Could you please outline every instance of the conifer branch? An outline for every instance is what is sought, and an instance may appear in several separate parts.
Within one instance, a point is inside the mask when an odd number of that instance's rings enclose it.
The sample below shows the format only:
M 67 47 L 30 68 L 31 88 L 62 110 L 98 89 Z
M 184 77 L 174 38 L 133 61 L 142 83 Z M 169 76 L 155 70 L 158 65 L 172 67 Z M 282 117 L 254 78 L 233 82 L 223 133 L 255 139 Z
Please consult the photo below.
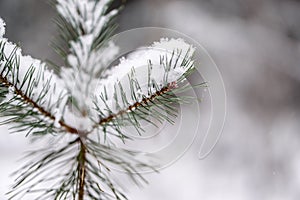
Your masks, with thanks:
M 195 69 L 192 59 L 194 50 L 191 46 L 180 40 L 173 39 L 169 40 L 164 39 L 143 51 L 138 51 L 136 56 L 134 54 L 122 59 L 119 65 L 115 66 L 106 72 L 107 77 L 100 80 L 100 89 L 95 91 L 94 107 L 99 116 L 99 122 L 92 127 L 104 130 L 104 134 L 115 132 L 118 134 L 112 134 L 120 137 L 123 141 L 126 137 L 122 132 L 121 127 L 128 126 L 133 126 L 140 135 L 144 131 L 141 125 L 141 121 L 146 121 L 152 125 L 157 126 L 154 122 L 148 119 L 149 115 L 155 116 L 158 122 L 163 123 L 165 120 L 172 124 L 174 123 L 173 118 L 177 116 L 177 110 L 174 105 L 188 102 L 189 98 L 175 95 L 180 89 L 186 85 L 186 79 Z M 139 65 L 149 70 L 137 72 Z M 108 89 L 112 84 L 114 81 L 114 90 Z M 174 49 L 174 46 L 180 47 L 180 49 Z M 126 90 L 123 85 L 127 85 Z M 146 72 L 147 78 L 144 77 Z M 128 79 L 124 79 L 127 75 Z
M 54 114 L 57 111 L 62 112 L 67 101 L 68 95 L 63 88 L 56 88 L 56 84 L 59 82 L 59 78 L 55 76 L 45 68 L 45 64 L 28 56 L 23 56 L 19 47 L 0 38 L 0 91 L 3 97 L 0 103 L 1 116 L 8 117 L 2 124 L 14 123 L 19 124 L 12 127 L 19 131 L 28 131 L 27 135 L 32 132 L 36 134 L 45 134 L 49 132 L 57 132 L 62 131 L 62 128 L 69 132 L 75 133 L 78 131 L 66 124 L 59 116 Z
M 50 112 L 46 110 L 42 107 L 36 102 L 28 96 L 27 95 L 23 93 L 23 91 L 18 88 L 13 84 L 8 81 L 7 78 L 0 76 L 0 83 L 7 87 L 7 88 L 12 87 L 14 88 L 14 93 L 18 96 L 22 98 L 25 103 L 26 103 L 34 109 L 38 110 L 40 114 L 53 121 L 53 124 L 56 120 L 55 116 L 50 113 Z M 78 134 L 78 130 L 74 128 L 71 126 L 67 125 L 64 121 L 60 120 L 59 119 L 59 124 L 64 128 L 66 132 L 73 134 Z
M 81 139 L 80 144 L 80 152 L 78 158 L 79 166 L 78 170 L 79 184 L 79 191 L 78 200 L 84 200 L 85 191 L 86 177 L 86 152 L 87 154 L 85 144 L 84 144 Z
M 169 92 L 174 88 L 171 83 L 167 87 L 163 87 L 160 91 L 157 91 L 149 97 L 144 97 L 140 102 L 136 102 L 133 104 L 128 106 L 126 109 L 122 110 L 115 114 L 112 114 L 107 117 L 100 120 L 99 125 L 102 126 L 123 115 L 129 112 L 133 112 L 140 107 L 148 106 L 151 103 L 159 96 L 161 96 Z
M 25 195 L 32 194 L 36 195 L 34 200 L 60 200 L 64 199 L 81 200 L 91 199 L 104 200 L 129 200 L 118 182 L 112 175 L 112 169 L 116 168 L 126 173 L 133 182 L 139 185 L 147 182 L 140 173 L 140 169 L 155 170 L 153 166 L 149 161 L 145 162 L 140 159 L 141 153 L 122 149 L 104 139 L 108 133 L 121 138 L 124 142 L 128 138 L 123 132 L 122 128 L 129 125 L 134 126 L 140 135 L 144 131 L 141 125 L 141 121 L 146 121 L 156 126 L 148 117 L 153 116 L 161 123 L 165 120 L 173 124 L 178 111 L 175 105 L 189 102 L 192 97 L 176 96 L 189 87 L 185 79 L 194 71 L 193 54 L 196 49 L 181 39 L 162 39 L 149 47 L 140 49 L 121 59 L 118 65 L 110 67 L 108 66 L 118 53 L 119 48 L 110 39 L 116 26 L 114 21 L 119 9 L 109 9 L 113 0 L 55 0 L 55 6 L 59 15 L 57 24 L 60 31 L 59 38 L 63 43 L 55 44 L 55 49 L 65 61 L 66 67 L 62 67 L 59 76 L 52 73 L 43 62 L 21 54 L 21 49 L 3 37 L 5 31 L 3 22 L 0 18 L 0 106 L 1 116 L 7 118 L 2 124 L 12 123 L 16 131 L 25 131 L 39 135 L 41 139 L 48 139 L 48 134 L 55 142 L 44 148 L 30 152 L 26 158 L 33 158 L 16 172 L 17 178 L 9 195 L 11 200 L 17 198 L 22 199 Z M 140 68 L 144 69 L 139 73 Z

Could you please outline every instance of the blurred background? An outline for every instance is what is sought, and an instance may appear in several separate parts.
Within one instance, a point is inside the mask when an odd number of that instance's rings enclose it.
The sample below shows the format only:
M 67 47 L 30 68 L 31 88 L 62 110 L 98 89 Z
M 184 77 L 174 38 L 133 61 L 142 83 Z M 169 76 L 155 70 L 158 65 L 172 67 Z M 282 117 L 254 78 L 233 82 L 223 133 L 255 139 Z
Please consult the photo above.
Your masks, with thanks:
M 180 1 L 170 0 L 127 0 L 126 6 L 119 18 L 119 31 L 140 27 L 150 26 L 170 28 L 186 34 L 193 38 L 205 47 L 219 67 L 225 83 L 228 100 L 228 110 L 225 127 L 221 139 L 210 156 L 203 160 L 198 160 L 198 155 L 200 143 L 196 141 L 186 154 L 178 161 L 158 174 L 151 174 L 147 175 L 150 184 L 141 189 L 134 187 L 129 189 L 131 200 L 218 200 L 222 199 L 231 200 L 237 199 L 242 200 L 264 199 L 269 200 L 296 200 L 300 199 L 300 61 L 300 1 L 296 0 L 184 0 Z M 25 53 L 41 59 L 59 60 L 49 45 L 49 41 L 54 37 L 56 29 L 52 22 L 55 13 L 46 1 L 36 0 L 0 0 L 0 16 L 6 21 L 7 27 L 6 37 L 12 41 L 20 43 Z M 1 127 L 0 154 L 0 199 L 5 199 L 4 194 L 13 180 L 8 175 L 21 164 L 16 161 L 29 146 L 26 138 L 18 133 L 9 135 L 6 127 Z

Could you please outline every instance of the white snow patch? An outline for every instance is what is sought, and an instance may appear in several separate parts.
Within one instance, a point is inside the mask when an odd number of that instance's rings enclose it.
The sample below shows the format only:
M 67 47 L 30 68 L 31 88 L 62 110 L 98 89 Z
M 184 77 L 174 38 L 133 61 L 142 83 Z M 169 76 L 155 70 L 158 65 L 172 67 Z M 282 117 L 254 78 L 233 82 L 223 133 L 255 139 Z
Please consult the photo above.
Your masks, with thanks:
M 71 69 L 64 69 L 60 72 L 64 80 L 72 80 L 67 82 L 66 83 L 67 90 L 71 92 L 73 97 L 76 101 L 81 112 L 89 111 L 89 106 L 92 105 L 92 99 L 90 98 L 93 93 L 97 80 L 96 76 L 113 60 L 119 51 L 119 49 L 113 42 L 109 42 L 100 48 L 96 48 L 93 46 L 98 38 L 99 34 L 103 31 L 109 20 L 117 14 L 119 10 L 113 10 L 108 12 L 108 7 L 112 0 L 103 0 L 99 1 L 89 0 L 58 0 L 56 6 L 57 9 L 60 15 L 75 28 L 79 36 L 75 41 L 70 41 L 70 53 L 66 58 Z
M 8 93 L 6 94 L 6 98 L 2 101 L 4 102 L 8 102 L 12 99 L 14 98 L 15 94 L 14 95 L 15 89 L 15 88 L 11 86 L 8 88 Z
M 158 90 L 154 87 L 149 88 L 148 72 L 149 66 L 151 66 L 151 81 L 157 83 L 160 89 L 168 84 L 175 82 L 189 69 L 182 65 L 184 59 L 191 59 L 196 48 L 193 47 L 182 39 L 169 39 L 163 38 L 159 42 L 155 42 L 149 47 L 143 47 L 130 54 L 126 57 L 120 59 L 120 63 L 105 72 L 106 79 L 100 79 L 94 95 L 97 99 L 97 105 L 105 111 L 107 104 L 113 112 L 117 112 L 116 104 L 114 97 L 115 92 L 114 88 L 120 81 L 127 95 L 131 93 L 127 89 L 130 88 L 128 81 L 128 76 L 134 68 L 135 73 L 134 77 L 136 78 L 142 88 L 137 91 L 137 95 L 140 100 L 144 96 L 148 97 Z M 104 103 L 100 96 L 105 94 L 105 89 L 106 87 L 107 99 L 113 99 L 113 101 L 106 102 Z M 166 63 L 171 63 L 171 68 L 166 69 Z M 131 101 L 130 95 L 127 100 Z M 149 95 L 148 90 L 152 91 Z M 128 102 L 132 104 L 136 102 Z M 166 70 L 168 74 L 166 77 Z M 151 65 L 149 65 L 150 61 Z
M 0 38 L 2 38 L 5 33 L 5 23 L 1 17 L 0 19 Z
M 65 101 L 61 101 L 62 98 L 67 96 L 67 91 L 64 87 L 63 81 L 51 71 L 47 69 L 46 64 L 37 59 L 35 59 L 30 56 L 26 56 L 22 55 L 21 49 L 14 44 L 10 42 L 5 38 L 0 38 L 0 43 L 3 42 L 4 44 L 4 54 L 7 59 L 11 55 L 15 55 L 11 61 L 14 67 L 18 68 L 19 70 L 8 71 L 6 64 L 7 60 L 0 61 L 0 70 L 3 70 L 9 74 L 6 77 L 8 81 L 15 86 L 9 88 L 9 92 L 6 97 L 6 100 L 10 100 L 15 96 L 14 89 L 18 89 L 22 91 L 25 95 L 29 96 L 32 100 L 37 102 L 39 97 L 43 92 L 47 91 L 44 96 L 43 101 L 39 101 L 39 105 L 53 114 L 56 113 L 62 113 L 65 106 Z M 33 84 L 29 85 L 28 82 L 29 78 L 27 77 L 30 70 L 32 74 Z M 29 86 L 33 88 L 32 93 L 27 93 Z M 18 81 L 16 80 L 18 76 Z M 14 75 L 11 73 L 15 73 Z

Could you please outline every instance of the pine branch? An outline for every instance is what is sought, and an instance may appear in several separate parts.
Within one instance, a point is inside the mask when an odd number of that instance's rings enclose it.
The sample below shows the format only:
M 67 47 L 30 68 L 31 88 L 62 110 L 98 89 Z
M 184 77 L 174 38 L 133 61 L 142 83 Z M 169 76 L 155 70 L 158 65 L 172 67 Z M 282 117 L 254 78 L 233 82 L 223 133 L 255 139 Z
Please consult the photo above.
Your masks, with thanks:
M 113 177 L 115 167 L 126 173 L 128 177 L 138 185 L 148 183 L 140 173 L 141 168 L 155 170 L 150 162 L 142 161 L 140 153 L 122 149 L 107 140 L 107 133 L 119 137 L 125 142 L 128 137 L 123 132 L 123 128 L 129 125 L 134 126 L 140 135 L 144 131 L 141 125 L 141 121 L 146 121 L 156 126 L 148 117 L 153 116 L 161 123 L 165 120 L 172 124 L 177 114 L 176 104 L 188 103 L 193 98 L 177 95 L 190 87 L 185 80 L 195 70 L 193 58 L 194 48 L 181 39 L 162 39 L 149 47 L 145 47 L 136 51 L 121 59 L 118 65 L 111 67 L 107 66 L 115 59 L 119 49 L 114 43 L 109 40 L 116 26 L 114 20 L 119 10 L 109 10 L 112 0 L 55 0 L 55 6 L 59 14 L 57 24 L 60 31 L 58 38 L 62 43 L 54 45 L 56 50 L 65 61 L 66 67 L 61 68 L 59 77 L 49 71 L 44 63 L 21 54 L 20 48 L 3 38 L 4 30 L 4 24 L 0 18 L 0 107 L 1 115 L 7 118 L 3 123 L 12 123 L 14 128 L 18 131 L 27 131 L 40 136 L 48 142 L 50 137 L 54 140 L 53 144 L 42 149 L 31 152 L 26 159 L 33 158 L 16 173 L 18 177 L 9 195 L 11 200 L 17 198 L 21 199 L 26 195 L 35 194 L 35 200 L 43 199 L 60 200 L 64 199 L 83 200 L 87 199 L 108 200 L 128 200 L 117 179 Z
M 61 147 L 48 146 L 48 147 L 30 152 L 28 154 L 25 158 L 34 156 L 36 157 L 23 166 L 17 171 L 13 174 L 19 174 L 19 176 L 16 180 L 16 182 L 8 194 L 11 195 L 9 199 L 20 198 L 28 194 L 32 193 L 41 194 L 36 197 L 36 200 L 41 199 L 54 199 L 64 199 L 64 197 L 68 197 L 70 195 L 74 196 L 77 190 L 71 191 L 70 190 L 75 182 L 76 178 L 74 171 L 76 168 L 76 147 L 79 141 L 79 138 L 75 138 Z M 45 189 L 41 188 L 41 184 L 48 187 Z M 68 165 L 70 169 L 65 170 Z M 56 139 L 64 139 L 60 137 Z
M 115 114 L 112 114 L 105 118 L 102 118 L 99 123 L 100 126 L 102 126 L 123 115 L 129 112 L 133 112 L 140 107 L 144 107 L 149 105 L 151 103 L 159 96 L 161 96 L 169 92 L 174 88 L 171 83 L 167 87 L 163 87 L 160 91 L 157 91 L 149 97 L 145 97 L 139 102 L 137 102 L 129 106 L 124 110 L 122 110 Z M 156 105 L 155 103 L 154 105 Z
M 144 131 L 141 125 L 141 121 L 146 121 L 155 126 L 157 125 L 147 118 L 150 115 L 154 116 L 161 124 L 165 120 L 172 124 L 174 123 L 173 118 L 177 117 L 177 110 L 173 105 L 184 103 L 189 103 L 192 99 L 184 96 L 176 95 L 181 89 L 186 87 L 186 79 L 194 70 L 193 56 L 194 48 L 183 41 L 174 39 L 168 40 L 164 39 L 159 42 L 144 50 L 137 51 L 137 55 L 133 54 L 121 60 L 120 64 L 105 72 L 106 78 L 100 80 L 100 88 L 95 91 L 94 108 L 98 113 L 99 117 L 99 122 L 92 127 L 102 129 L 105 134 L 112 131 L 117 132 L 117 136 L 123 140 L 127 138 L 122 132 L 121 127 L 132 125 L 140 135 Z M 111 87 L 114 82 L 114 90 L 106 89 Z M 121 78 L 128 76 L 127 80 Z M 126 90 L 122 85 L 127 85 Z M 145 78 L 145 72 L 148 76 Z M 146 72 L 144 68 L 148 68 Z M 108 130 L 109 127 L 113 130 Z M 181 49 L 174 49 L 174 47 Z
M 79 193 L 78 200 L 84 200 L 85 188 L 86 180 L 86 152 L 86 148 L 83 142 L 81 140 L 80 143 L 80 152 L 78 158 L 79 166 L 78 170 L 79 184 Z
M 56 120 L 55 116 L 50 113 L 50 112 L 46 110 L 35 102 L 35 101 L 28 96 L 24 94 L 22 90 L 21 90 L 13 84 L 8 81 L 7 78 L 0 76 L 0 83 L 3 84 L 6 88 L 13 87 L 14 89 L 14 93 L 22 99 L 26 104 L 34 109 L 38 110 L 40 114 L 47 118 L 52 120 L 53 122 L 53 124 Z M 58 123 L 64 128 L 66 132 L 68 132 L 72 134 L 78 134 L 78 130 L 66 124 L 64 121 L 60 120 L 59 121 Z M 10 121 L 10 120 L 6 122 L 9 123 Z
M 67 83 L 67 88 L 72 95 L 74 105 L 83 116 L 87 114 L 90 109 L 89 106 L 92 102 L 86 102 L 85 100 L 89 98 L 97 81 L 97 77 L 114 58 L 118 52 L 118 49 L 115 44 L 108 41 L 116 27 L 114 19 L 118 12 L 118 9 L 108 10 L 113 0 L 83 0 L 79 1 L 67 0 L 56 0 L 56 8 L 59 14 L 57 22 L 60 32 L 61 41 L 64 41 L 63 46 L 55 45 L 57 53 L 58 51 L 66 61 L 66 64 L 69 68 L 62 69 L 61 74 L 64 79 L 70 79 L 74 80 L 75 84 L 71 83 Z
M 77 133 L 77 130 L 68 125 L 61 119 L 55 115 L 55 112 L 63 112 L 68 96 L 67 92 L 62 88 L 57 88 L 56 85 L 61 81 L 52 73 L 47 70 L 44 63 L 27 56 L 23 56 L 19 47 L 0 38 L 0 76 L 1 94 L 5 97 L 0 104 L 1 115 L 7 118 L 2 124 L 15 123 L 19 125 L 14 126 L 15 130 L 20 131 L 28 130 L 28 134 L 32 132 L 36 134 L 45 134 L 51 132 L 56 132 L 61 131 L 61 126 L 68 132 Z M 9 88 L 6 90 L 3 88 Z
M 145 181 L 139 173 L 140 169 L 154 169 L 136 158 L 138 153 L 110 146 L 102 145 L 90 138 L 86 138 L 85 143 L 78 137 L 72 137 L 68 139 L 65 135 L 55 138 L 54 144 L 59 144 L 58 141 L 69 139 L 67 140 L 71 140 L 64 145 L 50 145 L 44 148 L 30 152 L 24 159 L 29 157 L 33 158 L 27 163 L 14 173 L 19 175 L 12 189 L 8 194 L 10 196 L 9 200 L 17 198 L 22 199 L 25 195 L 32 194 L 36 194 L 36 199 L 50 200 L 75 199 L 81 200 L 88 199 L 97 199 L 110 200 L 113 196 L 116 199 L 127 199 L 116 182 L 112 180 L 110 167 L 118 167 L 128 173 L 129 176 L 135 183 L 140 184 L 138 180 Z M 46 188 L 40 187 L 44 185 Z

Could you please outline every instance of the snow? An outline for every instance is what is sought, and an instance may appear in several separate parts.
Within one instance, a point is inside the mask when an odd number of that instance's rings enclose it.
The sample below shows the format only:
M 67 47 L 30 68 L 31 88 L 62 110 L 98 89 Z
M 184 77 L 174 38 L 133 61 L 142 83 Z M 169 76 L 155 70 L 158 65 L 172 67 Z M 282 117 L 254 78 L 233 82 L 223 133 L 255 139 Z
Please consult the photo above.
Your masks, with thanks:
M 99 35 L 104 29 L 110 19 L 118 13 L 118 10 L 113 10 L 107 13 L 106 13 L 111 0 L 91 1 L 93 0 L 58 0 L 56 6 L 59 13 L 77 32 L 78 36 L 74 41 L 69 41 L 70 47 L 70 53 L 67 57 L 68 65 L 72 68 L 63 68 L 61 71 L 61 75 L 64 80 L 73 80 L 71 81 L 67 81 L 65 85 L 68 91 L 72 93 L 72 97 L 76 100 L 79 112 L 84 113 L 88 112 L 90 116 L 95 114 L 89 113 L 90 105 L 93 105 L 92 99 L 90 98 L 97 84 L 97 77 L 101 71 L 107 67 L 110 62 L 114 59 L 119 51 L 119 49 L 113 42 L 109 42 L 99 48 L 95 48 L 93 46 Z M 90 125 L 89 119 L 84 119 L 87 117 L 82 117 L 79 124 L 76 124 L 76 128 L 90 129 L 89 123 Z M 74 120 L 70 115 L 66 113 L 67 117 L 70 122 Z
M 142 96 L 148 97 L 152 94 L 147 92 L 150 88 L 148 86 L 148 72 L 149 62 L 151 62 L 151 77 L 160 87 L 160 89 L 170 84 L 174 85 L 179 78 L 189 69 L 181 65 L 184 59 L 190 60 L 195 50 L 196 49 L 182 39 L 171 39 L 163 38 L 158 42 L 154 42 L 150 47 L 142 47 L 127 56 L 120 59 L 120 63 L 105 72 L 106 79 L 99 80 L 98 87 L 96 88 L 95 95 L 97 99 L 97 105 L 104 110 L 105 110 L 107 104 L 113 112 L 118 112 L 115 101 L 105 102 L 101 99 L 99 94 L 105 95 L 105 88 L 107 88 L 107 93 L 108 99 L 114 99 L 115 90 L 113 89 L 115 85 L 121 82 L 121 85 L 125 85 L 124 89 L 128 88 L 128 76 L 134 68 L 135 73 L 134 78 L 136 78 L 142 88 L 136 92 L 141 101 Z M 166 69 L 165 63 L 171 63 L 170 69 Z M 156 88 L 151 88 L 152 93 L 156 92 Z M 129 94 L 130 94 L 130 91 L 125 91 Z M 132 98 L 128 98 L 129 101 Z M 134 101 L 129 103 L 135 103 Z
M 8 92 L 5 99 L 4 98 L 3 102 L 8 102 L 15 96 L 14 91 L 15 93 L 15 88 L 11 86 L 8 88 Z
M 2 38 L 5 33 L 5 24 L 2 18 L 0 18 L 0 38 Z
M 117 14 L 118 10 L 112 10 L 106 15 L 103 14 L 107 11 L 108 5 L 112 0 L 103 0 L 99 1 L 89 0 L 58 0 L 56 7 L 61 16 L 63 16 L 72 26 L 77 28 L 81 26 L 85 34 L 92 34 L 96 37 L 102 31 L 103 27 L 108 21 L 112 17 Z
M 0 43 L 4 44 L 3 52 L 6 58 L 12 57 L 11 61 L 13 64 L 13 69 L 9 71 L 6 66 L 6 61 L 0 61 L 0 71 L 4 70 L 5 72 L 9 72 L 7 76 L 6 77 L 8 81 L 15 86 L 10 88 L 5 100 L 8 101 L 15 97 L 14 91 L 16 88 L 21 90 L 25 95 L 29 96 L 32 100 L 37 102 L 39 97 L 43 92 L 47 91 L 43 100 L 39 102 L 39 105 L 46 110 L 53 114 L 56 113 L 63 113 L 64 108 L 66 103 L 67 94 L 67 90 L 64 89 L 64 84 L 62 80 L 50 70 L 47 68 L 46 64 L 37 59 L 35 59 L 30 56 L 22 55 L 22 50 L 18 46 L 13 43 L 9 42 L 6 38 L 0 38 Z M 32 76 L 33 84 L 31 85 L 28 84 L 28 72 L 32 72 Z M 28 92 L 29 86 L 34 88 L 30 94 Z M 5 22 L 0 21 L 1 25 Z M 59 116 L 58 114 L 55 115 Z
M 115 57 L 119 51 L 119 48 L 112 42 L 108 42 L 108 44 L 98 50 L 91 50 L 94 41 L 92 40 L 94 39 L 93 35 L 90 34 L 86 35 L 80 36 L 76 42 L 72 41 L 70 43 L 71 49 L 70 47 L 71 53 L 67 57 L 69 65 L 76 69 L 82 69 L 82 71 L 86 71 L 90 74 L 96 74 L 101 70 L 105 68 Z
M 19 60 L 19 84 L 13 77 L 11 73 L 8 80 L 20 88 L 28 70 L 33 70 L 34 88 L 31 98 L 35 101 L 46 86 L 48 92 L 45 95 L 45 101 L 40 102 L 40 106 L 50 111 L 55 118 L 54 125 L 59 128 L 59 121 L 63 119 L 67 123 L 79 129 L 90 130 L 94 120 L 98 120 L 97 112 L 93 109 L 94 101 L 98 102 L 100 109 L 106 110 L 106 104 L 113 110 L 117 112 L 116 103 L 113 97 L 115 84 L 122 82 L 125 88 L 130 88 L 124 80 L 134 67 L 136 74 L 136 78 L 142 87 L 138 92 L 138 99 L 151 95 L 148 90 L 155 92 L 157 88 L 147 86 L 148 78 L 147 74 L 150 60 L 152 65 L 151 74 L 151 80 L 153 84 L 154 80 L 161 88 L 169 84 L 176 85 L 176 82 L 187 70 L 186 66 L 180 66 L 185 59 L 190 59 L 195 49 L 181 39 L 172 39 L 164 38 L 148 47 L 142 47 L 126 57 L 121 59 L 119 64 L 105 71 L 102 75 L 105 79 L 98 80 L 98 76 L 111 62 L 117 55 L 120 49 L 113 42 L 109 42 L 99 48 L 92 48 L 96 38 L 110 19 L 117 14 L 117 10 L 110 11 L 106 14 L 110 0 L 97 1 L 83 0 L 57 0 L 57 10 L 75 29 L 79 31 L 76 40 L 69 42 L 70 46 L 70 53 L 67 57 L 69 68 L 61 67 L 61 79 L 47 68 L 46 64 L 37 59 L 27 56 L 22 55 L 21 49 L 3 37 L 0 40 L 5 43 L 4 53 L 8 58 L 14 51 Z M 76 101 L 76 107 L 67 107 L 67 100 L 70 94 Z M 110 101 L 104 102 L 100 99 L 99 95 L 104 94 L 104 88 L 107 88 L 107 96 Z M 25 83 L 22 91 L 26 93 L 29 83 Z M 0 65 L 0 70 L 6 66 L 3 61 Z M 13 97 L 11 92 L 7 96 L 8 100 Z M 167 67 L 170 62 L 172 67 Z M 79 25 L 82 29 L 78 29 Z M 179 59 L 172 59 L 174 57 Z
M 92 101 L 90 95 L 96 85 L 97 79 L 94 77 L 112 61 L 115 57 L 119 50 L 115 43 L 110 42 L 98 49 L 92 48 L 94 42 L 99 34 L 110 18 L 117 14 L 117 10 L 113 10 L 106 15 L 104 15 L 108 7 L 109 0 L 99 1 L 90 1 L 86 0 L 78 1 L 71 0 L 63 1 L 59 0 L 57 3 L 57 9 L 62 16 L 79 31 L 79 37 L 74 41 L 70 41 L 70 54 L 66 57 L 71 68 L 62 68 L 61 73 L 62 80 L 51 71 L 47 69 L 46 64 L 29 56 L 23 56 L 20 48 L 6 39 L 2 37 L 4 33 L 4 22 L 0 19 L 0 41 L 5 43 L 4 53 L 6 58 L 15 53 L 19 63 L 19 84 L 11 72 L 7 78 L 12 83 L 16 83 L 16 87 L 20 87 L 28 71 L 33 69 L 34 89 L 30 95 L 35 102 L 45 87 L 48 91 L 45 95 L 45 99 L 40 106 L 49 111 L 55 117 L 54 126 L 60 128 L 59 121 L 65 119 L 76 128 L 89 130 L 91 126 L 91 120 L 87 117 L 77 116 L 76 110 L 70 109 L 66 109 L 66 105 L 68 97 L 68 93 L 72 93 L 78 104 L 80 111 L 88 111 Z M 10 91 L 5 99 L 8 101 L 14 96 Z M 22 91 L 26 93 L 29 83 L 25 83 Z M 5 62 L 0 62 L 0 70 L 5 68 Z M 80 31 L 79 26 L 82 26 L 83 32 Z M 74 123 L 74 120 L 81 122 L 79 123 Z
M 189 54 L 188 52 L 191 46 L 185 42 L 181 39 L 161 39 L 161 42 L 154 42 L 154 44 L 149 47 L 145 48 L 141 48 L 131 54 L 126 58 L 120 59 L 120 64 L 114 67 L 106 72 L 106 76 L 110 76 L 103 81 L 104 85 L 109 85 L 109 83 L 115 83 L 120 80 L 124 77 L 130 72 L 132 68 L 137 69 L 140 67 L 145 67 L 147 68 L 149 60 L 151 61 L 152 65 L 157 68 L 152 70 L 159 70 L 159 72 L 164 72 L 163 64 L 162 66 L 159 59 L 163 58 L 166 59 L 166 62 L 169 63 L 172 57 L 172 53 L 181 51 L 181 54 L 175 53 L 175 56 L 179 57 L 179 60 L 174 68 L 171 68 L 169 74 L 174 75 L 169 78 L 168 82 L 172 82 L 177 80 L 186 70 L 184 66 L 180 66 L 184 58 L 183 55 L 188 53 L 188 57 L 191 58 L 192 54 L 195 50 L 193 47 Z M 155 81 L 160 84 L 163 84 L 161 77 L 161 73 L 152 76 L 156 79 Z M 176 59 L 173 59 L 172 62 L 174 65 Z
M 60 128 L 61 126 L 59 123 L 60 119 L 61 121 L 62 114 L 58 108 L 56 108 L 54 112 L 55 114 L 54 113 L 55 118 L 54 125 L 56 128 Z

